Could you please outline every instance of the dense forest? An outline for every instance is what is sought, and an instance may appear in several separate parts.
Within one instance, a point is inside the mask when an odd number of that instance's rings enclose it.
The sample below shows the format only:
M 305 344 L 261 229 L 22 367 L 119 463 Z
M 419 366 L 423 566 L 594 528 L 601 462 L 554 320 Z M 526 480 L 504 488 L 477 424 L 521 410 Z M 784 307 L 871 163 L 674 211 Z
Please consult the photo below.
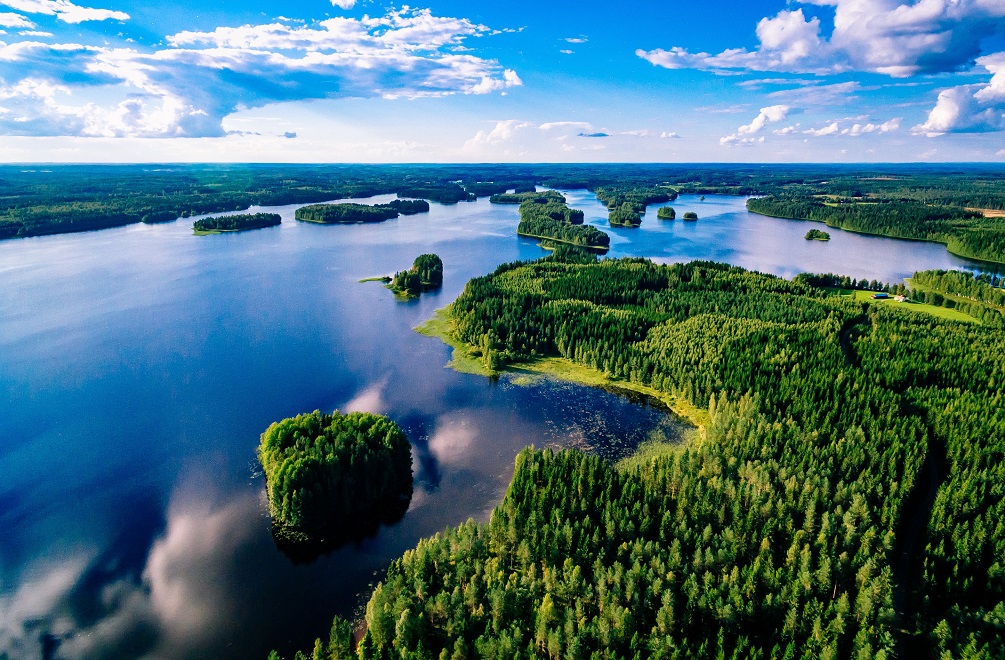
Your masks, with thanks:
M 416 296 L 425 291 L 441 287 L 443 279 L 443 263 L 439 256 L 434 254 L 423 254 L 415 259 L 410 269 L 396 273 L 389 286 L 396 293 L 412 296 Z
M 804 237 L 806 240 L 829 241 L 831 237 L 829 233 L 827 232 L 816 229 L 811 229 L 806 233 Z
M 429 212 L 430 208 L 428 201 L 421 199 L 396 199 L 385 205 L 375 205 L 379 207 L 388 207 L 396 211 L 402 215 L 413 215 L 421 213 Z
M 658 219 L 663 220 L 674 220 L 676 217 L 676 212 L 674 208 L 669 206 L 659 207 L 657 214 Z
M 1000 218 L 985 218 L 982 212 L 955 207 L 930 205 L 914 201 L 863 201 L 834 203 L 815 198 L 770 196 L 748 200 L 747 206 L 750 211 L 775 217 L 819 221 L 833 227 L 872 234 L 944 243 L 951 252 L 960 256 L 1005 263 L 1005 221 Z
M 224 232 L 234 232 L 281 225 L 281 215 L 272 213 L 259 213 L 257 214 L 243 214 L 205 218 L 194 222 L 193 227 L 196 234 L 208 234 Z
M 698 216 L 696 212 L 688 211 L 683 214 L 682 218 L 686 221 L 694 221 L 698 220 Z
M 789 281 L 707 261 L 666 267 L 636 258 L 590 262 L 556 255 L 536 262 L 508 264 L 470 283 L 451 309 L 456 335 L 491 367 L 552 354 L 681 396 L 710 412 L 702 441 L 653 451 L 619 469 L 580 453 L 524 452 L 503 502 L 486 525 L 466 524 L 429 539 L 394 563 L 367 605 L 366 634 L 357 653 L 362 658 L 893 658 L 999 658 L 1005 655 L 1005 416 L 1003 405 L 1005 331 L 836 298 L 807 278 Z
M 594 227 L 583 225 L 585 215 L 583 211 L 569 208 L 564 197 L 556 192 L 550 190 L 548 194 L 527 193 L 519 207 L 520 221 L 517 231 L 519 235 L 545 239 L 559 243 L 563 243 L 594 250 L 606 250 L 610 243 L 610 237 Z M 511 203 L 506 201 L 498 203 Z
M 265 474 L 269 507 L 275 527 L 288 538 L 310 537 L 327 529 L 363 521 L 380 509 L 411 495 L 412 481 L 410 444 L 401 429 L 393 422 L 385 417 L 368 413 L 326 414 L 315 411 L 274 423 L 262 434 L 257 454 Z
M 297 220 L 322 224 L 356 223 L 361 222 L 380 222 L 399 217 L 399 211 L 388 205 L 370 205 L 351 203 L 339 203 L 337 204 L 318 204 L 305 206 L 297 209 L 294 216 Z
M 597 196 L 609 209 L 609 222 L 612 227 L 639 227 L 648 204 L 667 202 L 677 199 L 677 192 L 667 187 L 629 186 L 603 186 L 594 188 L 594 192 Z
M 254 205 L 308 204 L 386 194 L 451 203 L 490 195 L 533 191 L 535 186 L 594 190 L 612 211 L 627 202 L 640 217 L 648 204 L 675 198 L 678 193 L 760 195 L 814 200 L 823 195 L 836 202 L 896 202 L 952 207 L 960 214 L 969 208 L 1005 210 L 1005 172 L 994 166 L 888 166 L 884 169 L 860 166 L 798 165 L 664 165 L 622 164 L 552 165 L 287 165 L 52 166 L 34 169 L 0 165 L 0 239 L 99 229 L 141 222 L 162 222 L 190 216 L 246 209 Z M 1004 221 L 989 219 L 958 239 L 960 252 L 1000 249 Z

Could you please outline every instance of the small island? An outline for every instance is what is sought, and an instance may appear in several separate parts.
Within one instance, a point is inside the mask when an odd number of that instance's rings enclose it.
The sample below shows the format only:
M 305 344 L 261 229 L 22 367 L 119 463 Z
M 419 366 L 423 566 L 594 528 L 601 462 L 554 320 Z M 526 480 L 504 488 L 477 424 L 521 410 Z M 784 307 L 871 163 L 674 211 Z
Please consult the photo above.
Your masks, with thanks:
M 676 212 L 674 208 L 668 206 L 659 208 L 657 214 L 657 218 L 661 220 L 674 220 L 676 217 Z
M 696 212 L 689 211 L 683 214 L 683 220 L 688 221 L 698 221 L 698 216 Z
M 825 241 L 829 241 L 831 237 L 829 233 L 816 229 L 810 229 L 804 237 L 807 240 Z
M 429 203 L 423 199 L 411 200 L 396 199 L 386 204 L 370 205 L 354 203 L 316 204 L 305 206 L 296 210 L 295 215 L 296 220 L 321 224 L 347 224 L 381 222 L 399 217 L 399 215 L 411 215 L 429 211 Z
M 386 417 L 369 413 L 325 414 L 315 411 L 274 423 L 263 433 L 257 453 L 265 474 L 268 501 L 276 535 L 288 541 L 309 541 L 318 534 L 350 524 L 365 525 L 412 494 L 411 445 L 398 425 Z
M 609 224 L 613 227 L 638 228 L 641 224 L 642 220 L 641 215 L 638 210 L 629 203 L 624 203 L 619 206 L 609 211 Z
M 439 256 L 434 254 L 423 254 L 416 258 L 411 269 L 397 273 L 387 286 L 398 295 L 412 297 L 417 296 L 423 292 L 442 287 L 443 273 L 443 263 Z
M 273 213 L 260 213 L 258 214 L 246 214 L 212 217 L 198 220 L 192 225 L 195 235 L 207 235 L 223 233 L 230 233 L 281 225 L 281 215 Z

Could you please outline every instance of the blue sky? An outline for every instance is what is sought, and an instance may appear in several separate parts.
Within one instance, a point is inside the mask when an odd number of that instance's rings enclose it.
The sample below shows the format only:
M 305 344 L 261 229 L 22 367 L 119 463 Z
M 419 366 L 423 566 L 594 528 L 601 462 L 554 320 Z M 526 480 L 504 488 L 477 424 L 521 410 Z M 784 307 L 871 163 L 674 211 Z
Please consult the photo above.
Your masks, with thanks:
M 431 0 L 411 6 L 352 0 L 210 2 L 195 0 L 0 0 L 0 161 L 489 162 L 593 162 L 597 161 L 732 162 L 1005 161 L 1005 0 L 755 0 L 747 2 L 532 2 L 482 3 Z

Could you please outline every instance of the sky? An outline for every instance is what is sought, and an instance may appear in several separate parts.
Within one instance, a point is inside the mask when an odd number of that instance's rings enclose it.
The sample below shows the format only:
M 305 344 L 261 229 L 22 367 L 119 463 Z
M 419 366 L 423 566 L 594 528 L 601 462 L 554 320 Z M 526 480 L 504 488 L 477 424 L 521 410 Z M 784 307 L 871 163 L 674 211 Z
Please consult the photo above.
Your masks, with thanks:
M 1005 162 L 1005 0 L 666 0 L 659 2 L 473 2 L 430 0 L 414 5 L 383 4 L 374 0 L 242 0 L 0 0 L 0 162 L 935 162 L 980 161 Z

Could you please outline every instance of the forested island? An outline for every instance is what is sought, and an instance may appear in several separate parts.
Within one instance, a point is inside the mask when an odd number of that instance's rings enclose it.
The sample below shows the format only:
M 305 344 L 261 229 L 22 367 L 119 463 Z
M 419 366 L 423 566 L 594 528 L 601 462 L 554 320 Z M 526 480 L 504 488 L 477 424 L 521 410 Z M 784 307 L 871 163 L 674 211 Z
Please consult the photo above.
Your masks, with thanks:
M 516 233 L 522 236 L 543 239 L 552 243 L 563 243 L 591 250 L 606 251 L 610 243 L 610 236 L 591 226 L 583 226 L 585 215 L 582 210 L 568 208 L 564 196 L 554 191 L 546 193 L 527 193 L 527 198 L 519 205 L 520 222 Z
M 411 268 L 404 271 L 397 272 L 388 285 L 396 294 L 408 296 L 417 296 L 423 292 L 441 287 L 443 279 L 443 263 L 439 256 L 434 254 L 423 254 L 415 259 Z
M 609 210 L 609 222 L 612 227 L 639 227 L 649 204 L 673 201 L 678 195 L 676 191 L 667 187 L 649 186 L 632 186 L 616 185 L 596 187 L 594 191 L 600 201 L 604 203 Z
M 804 236 L 805 240 L 825 241 L 829 241 L 831 237 L 829 233 L 827 232 L 815 229 L 811 229 Z
M 674 220 L 676 217 L 676 212 L 674 208 L 669 206 L 659 207 L 657 214 L 658 219 L 663 220 Z
M 262 435 L 257 453 L 265 475 L 269 508 L 277 535 L 287 540 L 311 540 L 327 531 L 344 525 L 367 524 L 370 518 L 382 516 L 382 509 L 411 496 L 412 481 L 410 444 L 401 429 L 392 421 L 383 416 L 367 413 L 325 414 L 316 411 L 273 423 Z
M 281 225 L 281 215 L 273 213 L 259 213 L 257 214 L 243 214 L 205 218 L 196 221 L 193 225 L 194 233 L 198 235 L 206 235 L 230 232 L 235 232 Z
M 688 211 L 683 214 L 683 220 L 688 221 L 697 221 L 698 217 L 697 213 L 692 211 Z
M 394 563 L 366 606 L 366 634 L 358 648 L 358 658 L 446 657 L 779 658 L 1003 657 L 1005 653 L 1005 525 L 1005 409 L 1003 405 L 1005 332 L 1002 328 L 958 323 L 840 297 L 811 282 L 834 283 L 836 275 L 785 280 L 707 261 L 665 267 L 642 259 L 594 260 L 557 255 L 534 262 L 507 264 L 470 282 L 449 311 L 453 336 L 492 366 L 555 355 L 619 379 L 678 394 L 707 414 L 703 437 L 693 444 L 656 446 L 617 467 L 578 452 L 527 451 L 519 456 L 512 484 L 487 526 L 469 522 L 426 541 Z M 954 275 L 930 274 L 918 280 L 1000 303 L 993 286 Z M 344 639 L 345 624 L 337 621 L 332 640 Z

